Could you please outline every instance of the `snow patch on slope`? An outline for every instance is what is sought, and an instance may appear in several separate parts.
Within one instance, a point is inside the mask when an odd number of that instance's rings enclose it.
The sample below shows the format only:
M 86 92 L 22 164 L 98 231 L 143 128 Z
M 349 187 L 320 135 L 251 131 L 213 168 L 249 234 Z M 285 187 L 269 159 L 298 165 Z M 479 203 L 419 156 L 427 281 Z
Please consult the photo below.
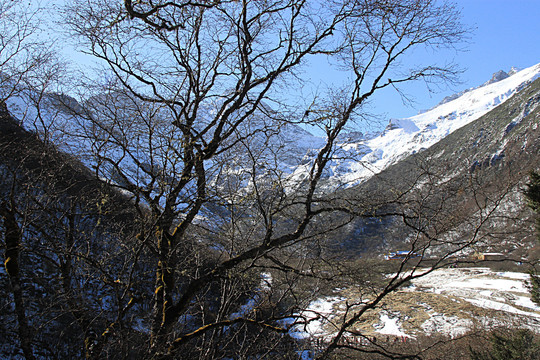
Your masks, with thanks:
M 437 313 L 433 313 L 429 319 L 424 322 L 421 326 L 425 333 L 429 336 L 433 334 L 445 334 L 453 338 L 464 334 L 468 332 L 474 325 L 471 320 L 467 319 L 460 318 L 456 316 L 448 316 L 444 314 Z
M 374 327 L 376 328 L 375 332 L 386 335 L 390 335 L 404 337 L 410 337 L 409 335 L 402 331 L 400 320 L 398 316 L 390 317 L 388 313 L 383 310 L 380 314 L 380 318 L 381 324 L 375 324 Z

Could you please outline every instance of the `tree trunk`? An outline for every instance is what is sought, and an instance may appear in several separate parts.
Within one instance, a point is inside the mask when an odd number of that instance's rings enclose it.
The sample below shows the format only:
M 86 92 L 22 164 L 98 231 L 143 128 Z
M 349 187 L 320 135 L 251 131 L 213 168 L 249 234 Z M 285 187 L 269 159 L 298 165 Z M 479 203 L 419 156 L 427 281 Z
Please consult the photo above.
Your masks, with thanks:
M 0 215 L 3 219 L 5 230 L 5 254 L 4 265 L 10 281 L 15 305 L 15 310 L 18 322 L 18 333 L 22 350 L 26 359 L 34 359 L 31 343 L 32 341 L 32 334 L 26 318 L 20 275 L 19 259 L 22 233 L 17 223 L 13 206 L 11 209 L 4 203 L 0 205 Z

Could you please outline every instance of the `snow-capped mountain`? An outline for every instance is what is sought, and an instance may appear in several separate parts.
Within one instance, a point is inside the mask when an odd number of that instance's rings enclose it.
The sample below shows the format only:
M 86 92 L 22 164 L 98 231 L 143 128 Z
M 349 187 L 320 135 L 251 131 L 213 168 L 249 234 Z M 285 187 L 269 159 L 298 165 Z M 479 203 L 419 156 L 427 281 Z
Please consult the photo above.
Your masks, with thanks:
M 511 97 L 540 76 L 540 63 L 520 71 L 512 68 L 509 72 L 499 71 L 488 81 L 476 88 L 468 89 L 443 99 L 436 107 L 415 116 L 403 119 L 391 119 L 385 130 L 377 134 L 364 135 L 359 131 L 341 134 L 332 158 L 323 175 L 325 179 L 323 191 L 355 186 L 407 156 L 428 148 L 459 128 L 474 121 Z M 241 143 L 259 151 L 248 155 L 241 145 L 234 148 L 235 157 L 220 160 L 217 172 L 224 171 L 235 176 L 241 187 L 249 187 L 251 179 L 252 163 L 257 163 L 257 178 L 267 176 L 266 167 L 279 171 L 278 178 L 287 179 L 287 187 L 292 190 L 308 176 L 312 161 L 318 149 L 325 145 L 325 139 L 287 121 L 279 121 L 279 114 L 264 106 L 252 118 L 238 129 L 238 137 L 242 138 L 246 132 L 254 134 Z M 8 99 L 7 105 L 13 115 L 31 130 L 44 133 L 62 150 L 79 156 L 88 166 L 92 166 L 91 161 L 85 161 L 84 151 L 93 145 L 80 136 L 90 128 L 84 120 L 65 113 L 55 103 L 59 102 L 55 94 L 41 101 L 39 118 L 31 95 L 22 95 Z M 171 125 L 158 119 L 160 129 L 168 136 Z M 136 144 L 138 136 L 124 139 L 133 147 L 142 148 Z M 131 109 L 134 105 L 128 101 L 127 106 L 117 106 L 123 109 Z M 212 116 L 212 108 L 207 107 L 207 116 Z M 165 169 L 165 164 L 156 164 L 161 168 Z M 219 185 L 219 179 L 215 178 L 215 185 Z
M 358 139 L 352 136 L 338 145 L 332 162 L 326 174 L 331 187 L 350 187 L 358 184 L 408 155 L 424 150 L 456 130 L 474 121 L 511 97 L 540 76 L 540 63 L 519 72 L 513 67 L 508 73 L 501 71 L 494 74 L 491 80 L 477 88 L 470 89 L 454 96 L 447 98 L 434 108 L 418 115 L 403 119 L 392 119 L 384 131 L 374 137 Z M 308 164 L 296 168 L 290 178 L 299 181 L 307 176 Z

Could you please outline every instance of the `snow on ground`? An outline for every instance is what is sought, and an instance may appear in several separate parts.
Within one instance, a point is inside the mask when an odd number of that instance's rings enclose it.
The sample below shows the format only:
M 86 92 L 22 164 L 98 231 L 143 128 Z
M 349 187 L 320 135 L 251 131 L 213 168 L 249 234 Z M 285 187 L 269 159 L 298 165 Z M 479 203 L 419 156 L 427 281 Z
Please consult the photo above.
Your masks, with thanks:
M 427 291 L 439 294 L 449 295 L 461 298 L 482 307 L 492 309 L 532 316 L 540 316 L 540 308 L 532 302 L 528 296 L 528 291 L 526 285 L 529 275 L 524 273 L 506 272 L 497 272 L 493 271 L 488 268 L 456 268 L 452 269 L 439 269 L 423 277 L 413 280 L 412 284 Z M 515 308 L 515 306 L 524 307 L 531 311 L 522 311 Z
M 518 326 L 523 326 L 540 333 L 540 307 L 531 301 L 526 285 L 530 275 L 523 273 L 494 271 L 488 268 L 447 268 L 439 269 L 411 281 L 412 286 L 387 297 L 382 308 L 377 309 L 374 317 L 360 329 L 360 332 L 377 336 L 377 334 L 413 338 L 422 333 L 427 335 L 440 334 L 455 337 L 463 334 L 477 326 L 484 327 L 511 323 Z M 334 320 L 339 324 L 338 315 L 342 317 L 346 300 L 350 303 L 359 299 L 339 296 L 325 297 L 312 302 L 302 314 L 307 323 L 295 325 L 291 332 L 291 336 L 298 338 L 320 337 L 331 336 L 336 330 L 331 325 Z M 299 317 L 292 321 L 301 322 L 303 318 Z M 339 289 L 338 293 L 345 293 L 346 289 Z
M 410 337 L 409 335 L 402 331 L 401 324 L 399 317 L 390 317 L 387 312 L 382 311 L 380 314 L 380 320 L 383 324 L 376 324 L 373 326 L 377 329 L 374 331 L 381 334 L 390 335 L 404 337 Z
M 262 299 L 264 294 L 270 291 L 273 279 L 271 273 L 265 272 L 261 274 L 261 281 L 259 286 L 251 298 L 249 298 L 245 304 L 241 305 L 239 311 L 234 313 L 230 315 L 230 319 L 236 319 L 242 317 L 244 317 L 255 309 L 260 303 Z
M 513 317 L 513 315 L 522 316 L 523 324 L 540 333 L 540 307 L 533 303 L 530 299 L 526 285 L 530 275 L 525 273 L 509 272 L 497 272 L 487 268 L 455 268 L 453 269 L 438 269 L 421 278 L 416 279 L 412 281 L 416 291 L 430 292 L 443 296 L 458 298 L 466 301 L 471 304 L 481 308 L 499 311 L 501 315 Z M 473 326 L 472 321 L 455 317 L 446 317 L 440 314 L 432 314 L 431 318 L 422 325 L 427 334 L 436 331 L 453 336 L 461 334 Z
M 532 301 L 530 297 L 524 296 L 518 296 L 516 300 L 514 301 L 516 305 L 518 305 L 522 307 L 533 309 L 533 310 L 540 311 L 540 307 Z
M 290 334 L 292 337 L 297 338 L 320 337 L 329 334 L 328 324 L 329 317 L 335 315 L 334 307 L 338 303 L 345 301 L 344 297 L 326 297 L 318 299 L 309 304 L 309 306 L 294 320 L 297 324 L 291 329 Z
M 528 281 L 530 277 L 531 276 L 527 273 L 509 272 L 498 272 L 497 275 L 506 278 L 515 279 L 524 281 Z
M 490 309 L 508 312 L 511 313 L 518 314 L 526 316 L 531 316 L 540 318 L 540 314 L 524 311 L 518 309 L 514 307 L 501 302 L 487 299 L 466 299 L 465 300 L 471 303 L 480 307 Z
M 474 324 L 472 320 L 460 318 L 456 316 L 448 316 L 443 314 L 437 313 L 433 313 L 429 319 L 424 322 L 421 326 L 424 331 L 428 336 L 434 334 L 445 334 L 453 338 L 454 337 L 462 335 L 472 328 Z

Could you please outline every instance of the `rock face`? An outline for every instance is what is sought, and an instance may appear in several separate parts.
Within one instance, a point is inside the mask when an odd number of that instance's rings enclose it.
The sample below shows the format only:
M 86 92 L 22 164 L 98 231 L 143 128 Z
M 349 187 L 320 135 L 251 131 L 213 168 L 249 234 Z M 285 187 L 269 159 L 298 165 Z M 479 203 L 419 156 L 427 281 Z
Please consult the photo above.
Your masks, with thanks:
M 507 78 L 510 76 L 509 74 L 502 70 L 498 70 L 500 71 L 495 72 L 490 80 L 484 84 L 484 86 L 487 85 L 498 82 Z

